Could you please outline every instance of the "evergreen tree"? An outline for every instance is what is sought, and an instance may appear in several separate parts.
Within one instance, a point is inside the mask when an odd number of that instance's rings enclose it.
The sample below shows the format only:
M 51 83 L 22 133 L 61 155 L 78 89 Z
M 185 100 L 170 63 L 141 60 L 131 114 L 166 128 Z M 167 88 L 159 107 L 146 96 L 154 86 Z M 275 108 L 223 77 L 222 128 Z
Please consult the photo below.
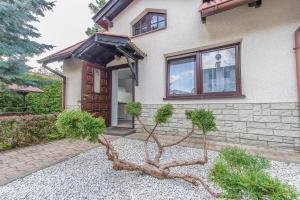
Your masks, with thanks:
M 6 83 L 33 84 L 27 81 L 25 83 L 21 75 L 29 71 L 30 67 L 26 65 L 27 58 L 38 55 L 46 50 L 50 50 L 53 46 L 39 43 L 33 40 L 40 37 L 40 34 L 37 28 L 32 25 L 33 22 L 39 22 L 38 17 L 44 17 L 44 13 L 47 11 L 52 10 L 55 4 L 46 0 L 1 0 L 0 3 L 0 82 Z
M 89 6 L 88 6 L 92 13 L 92 14 L 96 14 L 106 3 L 106 0 L 94 0 L 97 2 L 95 3 L 90 3 Z M 103 32 L 106 30 L 104 29 L 97 24 L 93 24 L 95 25 L 92 27 L 87 28 L 86 33 L 85 31 L 86 35 L 90 36 L 97 32 Z

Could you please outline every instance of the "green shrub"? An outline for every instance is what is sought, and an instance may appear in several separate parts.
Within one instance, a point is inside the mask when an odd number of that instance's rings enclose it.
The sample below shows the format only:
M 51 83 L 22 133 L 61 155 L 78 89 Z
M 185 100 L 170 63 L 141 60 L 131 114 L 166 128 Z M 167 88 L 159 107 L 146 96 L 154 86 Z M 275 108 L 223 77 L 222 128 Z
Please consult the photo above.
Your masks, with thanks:
M 0 120 L 0 143 L 1 149 L 6 149 L 34 144 L 44 142 L 51 140 L 63 138 L 63 136 L 59 134 L 56 128 L 55 124 L 57 115 L 54 114 L 49 115 L 31 115 L 19 117 L 12 117 L 5 119 Z
M 134 117 L 139 117 L 141 115 L 142 109 L 142 104 L 139 102 L 128 102 L 125 106 L 125 112 L 133 116 Z
M 262 200 L 267 198 L 271 200 L 293 200 L 297 199 L 297 193 L 295 189 L 291 186 L 285 183 L 280 182 L 277 178 L 272 178 L 265 170 L 270 166 L 270 162 L 264 158 L 258 155 L 251 155 L 245 151 L 235 147 L 228 147 L 221 151 L 219 158 L 215 162 L 213 167 L 210 172 L 210 178 L 222 188 L 224 192 L 224 199 L 243 199 L 245 196 L 253 200 Z
M 59 115 L 57 120 L 56 125 L 60 133 L 64 135 L 65 137 L 75 139 L 82 139 L 86 138 L 90 140 L 92 142 L 96 142 L 99 134 L 103 134 L 105 130 L 105 120 L 101 117 L 97 118 L 93 117 L 90 113 L 81 111 L 73 110 L 69 110 L 63 112 Z
M 215 117 L 214 117 L 212 112 L 211 111 L 207 111 L 203 109 L 197 109 L 190 111 L 186 111 L 186 115 L 187 119 L 191 120 L 193 124 L 203 131 L 204 134 L 208 133 L 207 132 L 216 130 L 216 128 Z
M 62 92 L 62 82 L 60 81 L 53 81 L 52 83 L 42 88 L 44 92 L 42 93 L 32 93 L 28 94 L 28 104 L 29 112 L 33 113 L 34 114 L 44 114 L 56 112 L 61 112 L 62 104 L 61 94 Z
M 162 124 L 167 122 L 172 116 L 174 108 L 173 107 L 171 104 L 168 104 L 164 105 L 157 110 L 155 114 L 155 122 L 159 124 Z

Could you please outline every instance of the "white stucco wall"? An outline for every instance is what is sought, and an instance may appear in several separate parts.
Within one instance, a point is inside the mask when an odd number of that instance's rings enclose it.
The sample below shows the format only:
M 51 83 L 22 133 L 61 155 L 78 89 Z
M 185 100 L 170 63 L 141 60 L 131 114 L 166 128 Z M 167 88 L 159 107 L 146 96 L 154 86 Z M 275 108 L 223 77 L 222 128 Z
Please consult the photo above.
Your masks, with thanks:
M 274 102 L 297 102 L 295 59 L 294 52 L 294 32 L 300 25 L 300 0 L 290 0 L 286 1 L 278 0 L 264 0 L 262 5 L 259 9 L 249 8 L 247 5 L 224 12 L 207 18 L 207 23 L 202 25 L 199 10 L 200 0 L 136 0 L 113 20 L 114 26 L 108 31 L 117 34 L 125 34 L 131 36 L 131 29 L 130 22 L 146 8 L 167 9 L 167 22 L 168 26 L 166 30 L 159 31 L 132 39 L 137 46 L 147 53 L 147 57 L 140 62 L 139 75 L 139 85 L 136 89 L 136 100 L 148 104 L 157 104 L 164 103 L 163 99 L 165 96 L 165 75 L 166 71 L 164 54 L 226 42 L 235 41 L 241 39 L 241 51 L 242 91 L 246 98 L 242 99 L 221 99 L 199 100 L 187 100 L 192 103 L 237 102 L 251 102 L 255 103 Z M 185 103 L 188 101 L 172 101 L 172 103 Z
M 66 108 L 69 109 L 80 109 L 81 107 L 81 101 L 82 73 L 82 61 L 77 59 L 69 59 L 64 61 L 63 68 L 63 73 L 66 77 L 66 89 L 65 100 Z

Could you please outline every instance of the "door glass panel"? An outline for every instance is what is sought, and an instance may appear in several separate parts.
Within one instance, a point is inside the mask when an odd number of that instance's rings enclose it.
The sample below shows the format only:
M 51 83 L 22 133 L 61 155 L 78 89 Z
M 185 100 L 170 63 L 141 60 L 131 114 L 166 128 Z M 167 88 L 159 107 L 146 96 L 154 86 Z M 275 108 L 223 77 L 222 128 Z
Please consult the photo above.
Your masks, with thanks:
M 94 69 L 94 93 L 100 93 L 101 91 L 101 71 L 98 69 Z
M 169 87 L 170 89 L 169 94 L 172 95 L 186 95 L 195 94 L 195 58 L 187 58 L 183 59 L 171 61 L 170 62 L 170 74 L 169 81 L 170 79 Z
M 203 80 L 203 93 L 222 92 L 232 92 L 236 91 L 236 48 L 229 48 L 225 49 L 208 52 L 202 54 L 202 58 Z

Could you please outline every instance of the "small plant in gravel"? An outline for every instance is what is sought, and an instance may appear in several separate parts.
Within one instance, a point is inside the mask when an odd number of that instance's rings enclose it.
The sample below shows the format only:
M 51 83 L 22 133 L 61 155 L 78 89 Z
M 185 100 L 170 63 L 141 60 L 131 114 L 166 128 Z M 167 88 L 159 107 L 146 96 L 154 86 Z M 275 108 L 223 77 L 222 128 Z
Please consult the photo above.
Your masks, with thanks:
M 76 139 L 82 139 L 87 138 L 92 142 L 96 142 L 98 138 L 98 135 L 103 133 L 105 130 L 105 120 L 101 117 L 97 118 L 93 117 L 90 113 L 77 110 L 67 110 L 58 115 L 56 126 L 59 132 L 69 138 Z
M 281 183 L 279 179 L 271 177 L 265 170 L 270 167 L 270 162 L 266 159 L 258 155 L 252 155 L 245 151 L 236 147 L 229 147 L 224 149 L 220 153 L 219 158 L 215 161 L 214 165 L 210 172 L 210 178 L 222 188 L 224 193 L 223 193 L 222 197 L 226 199 L 235 199 L 237 200 L 246 198 L 254 200 L 261 200 L 265 199 L 276 200 L 296 200 L 298 195 L 295 188 L 285 183 Z

